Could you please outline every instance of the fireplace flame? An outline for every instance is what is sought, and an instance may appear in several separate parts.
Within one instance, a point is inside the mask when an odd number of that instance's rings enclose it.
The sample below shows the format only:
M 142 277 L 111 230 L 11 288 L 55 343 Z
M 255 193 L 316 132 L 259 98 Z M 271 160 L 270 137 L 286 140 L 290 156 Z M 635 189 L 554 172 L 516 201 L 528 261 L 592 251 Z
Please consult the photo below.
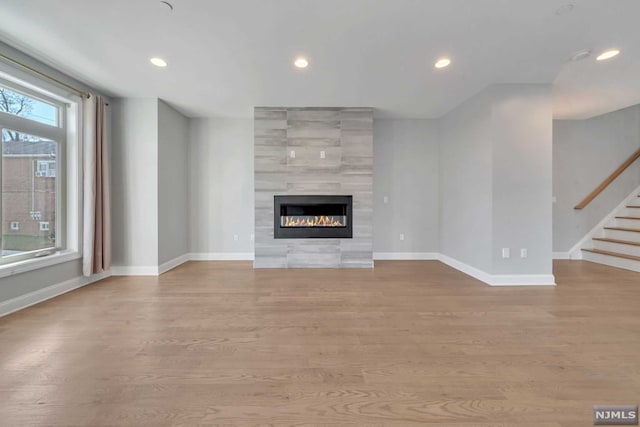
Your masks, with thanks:
M 303 216 L 299 217 L 295 216 L 285 216 L 285 227 L 340 227 L 344 226 L 341 220 L 332 216 Z

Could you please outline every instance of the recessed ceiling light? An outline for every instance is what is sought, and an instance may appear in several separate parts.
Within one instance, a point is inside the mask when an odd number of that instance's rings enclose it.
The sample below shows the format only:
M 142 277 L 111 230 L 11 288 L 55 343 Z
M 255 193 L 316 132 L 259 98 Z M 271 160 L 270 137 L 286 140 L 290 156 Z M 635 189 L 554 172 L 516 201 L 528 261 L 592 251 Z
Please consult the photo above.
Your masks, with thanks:
M 154 57 L 150 59 L 150 62 L 154 65 L 158 67 L 165 67 L 167 66 L 167 62 L 166 61 L 162 59 L 157 57 Z
M 439 69 L 444 68 L 450 65 L 451 61 L 450 59 L 445 57 L 446 58 L 441 58 L 436 61 L 434 65 L 434 67 Z
M 299 57 L 295 59 L 294 64 L 297 68 L 304 68 L 308 67 L 309 63 L 309 62 L 306 58 L 302 57 Z
M 599 61 L 607 60 L 616 56 L 620 53 L 620 50 L 616 49 L 612 49 L 605 51 L 599 55 L 596 59 Z

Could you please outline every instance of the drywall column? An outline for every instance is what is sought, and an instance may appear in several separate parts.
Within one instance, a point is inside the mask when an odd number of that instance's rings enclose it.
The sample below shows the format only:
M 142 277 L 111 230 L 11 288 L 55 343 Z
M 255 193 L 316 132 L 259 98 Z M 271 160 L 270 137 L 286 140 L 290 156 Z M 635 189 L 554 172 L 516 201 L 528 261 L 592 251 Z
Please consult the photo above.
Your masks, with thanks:
M 491 284 L 552 284 L 552 217 L 551 200 L 552 102 L 550 85 L 513 84 L 491 86 L 446 115 L 441 122 L 441 252 L 445 261 Z M 503 249 L 508 249 L 509 258 L 503 257 Z
M 493 267 L 490 273 L 498 275 L 552 275 L 552 98 L 550 85 L 519 85 L 497 85 L 492 88 L 493 101 L 492 110 L 493 205 L 492 209 Z M 502 258 L 502 248 L 509 248 L 510 258 Z
M 169 264 L 168 268 L 185 260 L 188 251 L 188 162 L 189 120 L 160 99 L 158 106 L 158 265 Z
M 113 117 L 112 205 L 113 215 L 113 273 L 127 275 L 156 275 L 186 260 L 188 253 L 188 200 L 187 157 L 189 133 L 188 119 L 159 99 L 117 99 L 112 103 Z
M 112 103 L 113 124 L 112 171 L 112 206 L 113 272 L 119 274 L 154 274 L 158 266 L 158 99 L 130 99 L 115 99 Z
M 440 253 L 461 263 L 486 272 L 492 270 L 492 169 L 493 165 L 492 146 L 491 100 L 489 91 L 485 90 L 461 105 L 441 119 L 440 176 L 441 187 L 440 196 L 441 221 L 440 236 Z

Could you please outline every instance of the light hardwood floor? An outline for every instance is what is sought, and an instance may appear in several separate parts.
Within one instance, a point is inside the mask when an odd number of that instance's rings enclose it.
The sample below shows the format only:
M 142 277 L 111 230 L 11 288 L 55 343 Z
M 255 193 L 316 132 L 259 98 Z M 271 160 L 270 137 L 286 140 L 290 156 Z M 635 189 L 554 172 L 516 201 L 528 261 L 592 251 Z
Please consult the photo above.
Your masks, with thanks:
M 164 426 L 168 425 L 281 426 L 439 426 L 515 426 L 546 427 L 591 426 L 593 404 L 637 404 L 640 400 L 640 274 L 584 262 L 555 262 L 557 287 L 491 288 L 435 261 L 377 262 L 375 270 L 253 270 L 248 262 L 190 262 L 157 278 L 111 278 L 0 319 L 0 426 Z

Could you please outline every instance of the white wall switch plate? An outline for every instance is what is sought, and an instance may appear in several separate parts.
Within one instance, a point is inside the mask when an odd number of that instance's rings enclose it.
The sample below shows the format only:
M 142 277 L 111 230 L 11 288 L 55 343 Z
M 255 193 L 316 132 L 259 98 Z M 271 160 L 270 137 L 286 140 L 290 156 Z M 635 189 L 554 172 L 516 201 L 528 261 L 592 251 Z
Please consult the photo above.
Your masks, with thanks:
M 239 240 L 239 236 L 236 234 L 235 233 L 233 237 L 234 241 L 238 241 Z
M 405 236 L 404 234 L 400 234 L 399 237 L 400 241 L 404 241 L 405 240 Z
M 510 258 L 510 249 L 508 248 L 503 248 L 502 251 L 502 258 Z
M 295 150 L 291 150 L 290 153 L 290 158 L 294 158 L 296 157 Z
M 320 157 L 321 159 L 325 159 L 326 156 L 325 151 L 320 151 Z
M 388 196 L 384 196 L 383 198 L 383 202 L 384 204 L 388 204 L 389 202 L 389 198 Z
M 522 248 L 520 251 L 520 257 L 523 258 L 527 258 L 528 254 L 528 252 L 526 248 Z

